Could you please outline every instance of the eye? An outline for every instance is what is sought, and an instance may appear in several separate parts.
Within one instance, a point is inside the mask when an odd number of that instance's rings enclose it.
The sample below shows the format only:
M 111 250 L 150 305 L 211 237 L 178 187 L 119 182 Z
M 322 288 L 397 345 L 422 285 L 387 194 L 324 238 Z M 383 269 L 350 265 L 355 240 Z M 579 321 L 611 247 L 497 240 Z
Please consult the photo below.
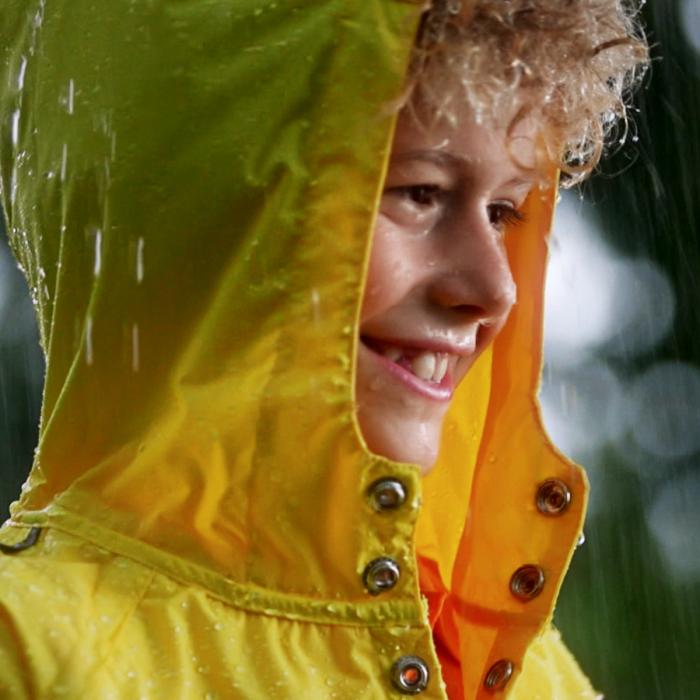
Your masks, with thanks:
M 525 217 L 523 213 L 516 208 L 511 202 L 495 202 L 487 206 L 489 219 L 490 223 L 498 230 L 502 230 L 509 225 L 513 226 L 521 223 L 525 221 Z
M 386 189 L 386 194 L 395 195 L 408 202 L 421 208 L 425 207 L 429 208 L 441 203 L 445 196 L 445 192 L 439 185 L 433 184 L 419 184 L 393 187 Z

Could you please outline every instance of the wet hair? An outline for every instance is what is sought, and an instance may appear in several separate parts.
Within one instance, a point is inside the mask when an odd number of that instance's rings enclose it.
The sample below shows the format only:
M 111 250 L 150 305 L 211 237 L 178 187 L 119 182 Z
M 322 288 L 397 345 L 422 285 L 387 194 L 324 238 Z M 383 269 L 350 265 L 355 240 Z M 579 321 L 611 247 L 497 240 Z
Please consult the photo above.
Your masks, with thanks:
M 519 120 L 532 116 L 543 124 L 543 149 L 546 160 L 557 165 L 564 175 L 564 184 L 569 186 L 585 178 L 596 167 L 605 148 L 624 141 L 629 128 L 628 106 L 633 89 L 638 85 L 648 64 L 648 49 L 639 20 L 638 0 L 455 0 L 433 0 L 423 14 L 413 52 L 404 104 L 423 124 L 439 117 L 454 122 L 455 105 L 467 101 L 479 123 L 494 124 L 504 115 L 513 115 L 507 129 L 510 134 Z

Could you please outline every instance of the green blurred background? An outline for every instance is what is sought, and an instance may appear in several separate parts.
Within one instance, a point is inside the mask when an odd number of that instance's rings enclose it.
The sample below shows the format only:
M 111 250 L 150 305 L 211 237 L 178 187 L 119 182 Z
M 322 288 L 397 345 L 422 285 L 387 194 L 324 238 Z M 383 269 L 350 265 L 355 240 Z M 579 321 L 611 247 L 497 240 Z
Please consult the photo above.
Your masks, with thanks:
M 543 384 L 543 414 L 556 443 L 588 468 L 593 490 L 585 542 L 578 548 L 554 621 L 597 688 L 610 700 L 700 700 L 700 350 L 700 243 L 698 233 L 700 206 L 700 0 L 656 0 L 643 8 L 655 60 L 636 102 L 640 109 L 626 143 L 578 193 L 563 200 L 555 241 L 583 275 L 604 259 L 603 265 L 574 296 L 575 312 L 565 309 L 558 312 L 573 318 L 583 313 L 577 328 L 593 327 L 594 303 L 607 305 L 607 332 L 585 341 L 561 332 L 562 324 L 555 308 L 548 320 L 549 338 Z M 3 235 L 0 245 L 0 512 L 4 517 L 28 470 L 36 442 L 43 368 L 31 303 L 21 274 L 7 252 Z M 571 211 L 606 248 L 589 259 L 585 248 L 567 250 L 567 239 L 574 239 Z M 547 292 L 554 308 L 569 292 L 552 285 Z M 611 285 L 609 270 L 627 271 L 626 284 Z M 567 340 L 575 344 L 578 354 L 564 360 Z

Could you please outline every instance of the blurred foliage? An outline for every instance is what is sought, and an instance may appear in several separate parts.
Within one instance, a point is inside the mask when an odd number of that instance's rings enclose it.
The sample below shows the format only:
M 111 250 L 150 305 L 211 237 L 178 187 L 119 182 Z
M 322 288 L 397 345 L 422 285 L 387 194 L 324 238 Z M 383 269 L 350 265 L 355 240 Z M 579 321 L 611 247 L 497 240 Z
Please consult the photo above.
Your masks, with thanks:
M 611 448 L 602 457 L 603 467 L 592 470 L 594 496 L 599 502 L 586 530 L 587 541 L 577 552 L 563 591 L 555 620 L 580 663 L 607 700 L 697 700 L 700 696 L 700 625 L 700 582 L 680 584 L 668 571 L 649 533 L 645 511 L 660 483 L 698 466 L 684 464 L 649 479 L 632 472 Z M 649 356 L 613 360 L 622 372 L 634 373 L 657 359 L 680 359 L 700 365 L 700 243 L 698 232 L 700 197 L 700 58 L 684 43 L 677 7 L 673 0 L 656 0 L 644 9 L 655 61 L 641 93 L 631 141 L 606 163 L 601 174 L 585 185 L 582 193 L 595 204 L 613 245 L 624 254 L 654 258 L 671 274 L 679 301 L 673 334 Z M 4 266 L 0 272 L 12 277 L 0 331 L 0 512 L 5 514 L 28 470 L 36 442 L 43 366 L 34 329 L 27 345 L 26 334 L 16 332 L 32 315 L 26 287 L 17 268 Z

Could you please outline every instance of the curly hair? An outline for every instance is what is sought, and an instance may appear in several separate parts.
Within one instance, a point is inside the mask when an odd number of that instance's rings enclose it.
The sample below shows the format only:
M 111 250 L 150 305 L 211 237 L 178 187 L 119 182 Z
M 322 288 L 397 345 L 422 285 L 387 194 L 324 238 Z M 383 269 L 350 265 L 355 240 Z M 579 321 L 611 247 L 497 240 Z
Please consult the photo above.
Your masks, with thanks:
M 583 180 L 597 166 L 606 144 L 623 142 L 628 129 L 628 104 L 632 91 L 639 83 L 648 63 L 648 49 L 640 23 L 637 0 L 445 0 L 432 0 L 423 15 L 412 58 L 404 104 L 415 113 L 454 121 L 454 105 L 466 100 L 479 123 L 494 123 L 500 115 L 516 113 L 509 126 L 509 134 L 519 120 L 531 115 L 543 124 L 543 138 L 547 160 L 556 164 L 565 176 L 566 187 Z

